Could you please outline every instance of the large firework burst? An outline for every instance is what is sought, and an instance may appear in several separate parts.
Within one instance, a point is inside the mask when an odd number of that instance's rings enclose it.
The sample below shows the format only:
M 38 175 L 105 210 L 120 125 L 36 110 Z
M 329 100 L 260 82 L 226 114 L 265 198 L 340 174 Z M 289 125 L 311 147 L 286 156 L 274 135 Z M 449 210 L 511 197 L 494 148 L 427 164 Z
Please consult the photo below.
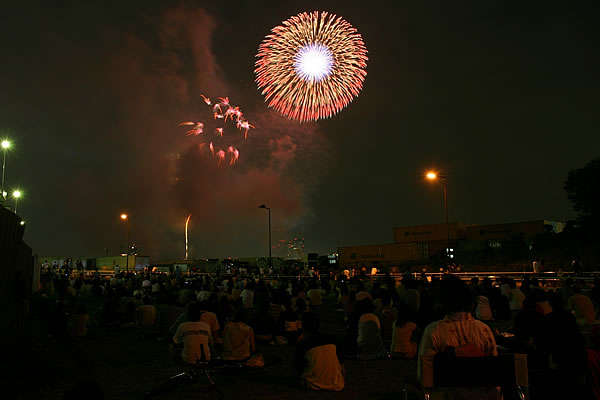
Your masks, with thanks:
M 292 17 L 273 29 L 260 45 L 255 68 L 256 81 L 270 107 L 274 108 L 288 118 L 301 121 L 315 120 L 330 117 L 346 106 L 360 93 L 366 74 L 367 51 L 361 36 L 353 26 L 340 17 L 324 12 L 315 11 L 311 13 L 302 13 Z

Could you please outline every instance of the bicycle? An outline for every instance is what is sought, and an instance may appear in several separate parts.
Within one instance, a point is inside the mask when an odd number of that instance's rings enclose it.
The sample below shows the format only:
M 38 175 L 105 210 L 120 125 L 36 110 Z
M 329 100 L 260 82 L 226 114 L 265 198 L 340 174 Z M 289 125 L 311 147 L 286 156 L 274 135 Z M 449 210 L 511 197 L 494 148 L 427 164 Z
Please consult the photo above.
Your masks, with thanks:
M 181 372 L 170 377 L 164 382 L 151 388 L 140 396 L 138 400 L 148 400 L 158 395 L 174 389 L 181 386 L 194 384 L 199 381 L 202 377 L 206 377 L 208 384 L 208 390 L 207 395 L 210 400 L 223 399 L 224 395 L 215 383 L 212 377 L 212 373 L 222 371 L 226 369 L 241 369 L 245 367 L 244 363 L 228 364 L 212 364 L 202 356 L 189 370 Z

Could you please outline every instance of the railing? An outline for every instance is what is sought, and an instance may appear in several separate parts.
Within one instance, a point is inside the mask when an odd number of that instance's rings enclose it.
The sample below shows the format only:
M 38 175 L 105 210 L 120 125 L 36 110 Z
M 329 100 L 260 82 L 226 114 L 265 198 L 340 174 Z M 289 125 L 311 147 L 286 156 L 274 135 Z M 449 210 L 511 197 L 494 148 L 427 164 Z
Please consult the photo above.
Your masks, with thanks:
M 600 279 L 600 271 L 594 271 L 581 273 L 576 275 L 571 272 L 559 271 L 552 271 L 537 273 L 529 271 L 473 271 L 469 272 L 454 272 L 451 274 L 465 281 L 471 281 L 471 279 L 476 277 L 480 279 L 488 278 L 494 281 L 500 280 L 502 278 L 510 278 L 519 283 L 527 276 L 533 279 L 537 279 L 544 286 L 552 287 L 561 286 L 563 281 L 569 278 L 586 284 L 590 284 L 596 279 Z M 223 272 L 219 273 L 215 272 L 182 272 L 182 277 L 194 278 L 208 276 L 213 277 L 218 276 L 222 277 L 235 276 L 239 278 L 250 278 L 267 280 L 280 279 L 300 280 L 316 278 L 321 279 L 318 275 L 313 276 L 297 274 L 293 275 L 285 274 L 263 274 L 241 273 L 235 274 Z M 415 279 L 421 279 L 423 275 L 430 281 L 434 278 L 441 279 L 449 272 L 413 272 L 410 274 Z M 99 274 L 102 279 L 108 279 L 115 275 L 113 271 L 98 271 Z M 364 275 L 364 279 L 369 279 L 373 282 L 384 277 L 386 274 L 376 274 L 374 275 Z M 401 280 L 406 275 L 402 273 L 390 273 L 389 275 L 397 280 Z M 83 273 L 85 277 L 94 277 L 95 271 L 86 271 Z M 155 273 L 150 275 L 165 275 L 166 273 Z M 77 272 L 73 270 L 73 276 L 78 277 Z M 135 274 L 144 274 L 144 272 L 139 271 Z

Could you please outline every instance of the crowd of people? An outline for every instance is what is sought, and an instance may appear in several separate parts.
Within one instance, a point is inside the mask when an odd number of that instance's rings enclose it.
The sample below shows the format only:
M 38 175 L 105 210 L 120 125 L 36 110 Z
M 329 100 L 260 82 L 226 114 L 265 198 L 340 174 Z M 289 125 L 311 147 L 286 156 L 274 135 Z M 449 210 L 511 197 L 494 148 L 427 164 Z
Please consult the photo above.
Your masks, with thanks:
M 364 275 L 350 278 L 346 276 L 296 277 L 262 277 L 227 274 L 180 274 L 118 273 L 107 279 L 99 276 L 55 274 L 48 269 L 41 280 L 43 295 L 57 300 L 48 306 L 48 334 L 55 337 L 86 336 L 94 326 L 117 327 L 135 326 L 143 337 L 159 337 L 169 344 L 178 362 L 190 365 L 202 360 L 255 364 L 261 358 L 257 351 L 259 343 L 296 346 L 292 370 L 305 387 L 318 390 L 342 390 L 345 386 L 344 360 L 401 359 L 416 359 L 420 375 L 422 357 L 451 352 L 457 356 L 494 356 L 502 352 L 527 353 L 532 384 L 549 376 L 561 376 L 561 380 L 543 381 L 537 391 L 583 398 L 597 388 L 598 370 L 593 371 L 593 360 L 600 366 L 600 325 L 594 325 L 600 302 L 600 286 L 597 281 L 592 288 L 582 288 L 577 280 L 566 279 L 559 289 L 547 289 L 535 278 L 526 275 L 519 285 L 512 279 L 497 280 L 473 278 L 468 284 L 449 273 L 440 279 L 423 276 L 419 280 L 408 274 L 401 277 Z M 344 335 L 337 337 L 320 333 L 319 310 L 327 304 L 335 304 L 344 317 Z M 88 313 L 90 299 L 102 304 L 95 313 Z

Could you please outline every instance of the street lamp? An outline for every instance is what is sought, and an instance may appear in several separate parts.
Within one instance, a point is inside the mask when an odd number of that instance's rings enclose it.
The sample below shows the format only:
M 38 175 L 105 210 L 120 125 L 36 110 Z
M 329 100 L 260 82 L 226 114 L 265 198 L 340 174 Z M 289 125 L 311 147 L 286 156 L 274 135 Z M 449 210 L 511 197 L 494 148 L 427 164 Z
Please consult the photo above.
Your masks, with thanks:
M 268 218 L 269 238 L 269 267 L 272 268 L 272 254 L 271 235 L 271 209 L 264 204 L 263 204 L 258 207 L 260 208 L 268 210 Z
M 128 263 L 130 247 L 129 243 L 130 237 L 130 221 L 128 216 L 125 212 L 120 215 L 121 220 L 125 220 L 127 223 L 127 243 L 126 262 L 126 272 L 128 272 Z
M 15 209 L 14 211 L 16 215 L 17 213 L 17 211 L 18 201 L 22 194 L 23 193 L 19 190 L 15 190 L 12 195 L 15 200 Z
M 11 143 L 7 140 L 2 140 L 1 145 L 3 152 L 2 176 L 0 191 L 0 195 L 2 196 L 2 202 L 5 200 L 6 196 L 6 192 L 4 191 L 5 175 L 6 154 L 11 145 Z
M 445 214 L 446 222 L 447 244 L 446 254 L 450 259 L 450 238 L 449 227 L 448 212 L 447 193 L 446 180 L 446 176 L 440 175 L 432 171 L 426 173 L 426 178 L 431 181 L 434 181 L 438 179 L 442 179 L 443 187 L 444 200 Z

